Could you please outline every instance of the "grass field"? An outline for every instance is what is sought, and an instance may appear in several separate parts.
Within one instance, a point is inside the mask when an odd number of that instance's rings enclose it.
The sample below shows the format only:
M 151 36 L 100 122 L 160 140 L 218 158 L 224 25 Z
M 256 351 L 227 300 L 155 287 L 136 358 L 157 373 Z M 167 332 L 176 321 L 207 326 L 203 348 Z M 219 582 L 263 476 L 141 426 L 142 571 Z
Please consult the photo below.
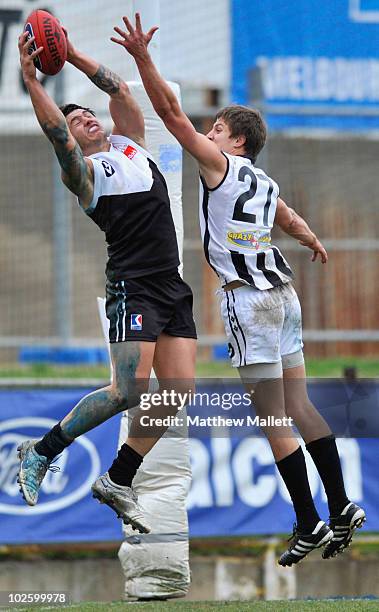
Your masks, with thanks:
M 101 611 L 124 612 L 131 606 L 136 606 L 137 611 L 148 612 L 204 612 L 220 610 L 224 612 L 235 612 L 251 610 L 255 612 L 338 612 L 373 612 L 379 609 L 379 600 L 350 600 L 340 599 L 338 600 L 274 601 L 268 602 L 257 601 L 243 602 L 200 602 L 172 601 L 144 603 L 138 602 L 132 602 L 82 603 L 47 609 L 66 610 L 75 610 L 79 612 L 96 612 Z M 14 612 L 28 611 L 32 608 L 13 608 Z
M 103 366 L 55 366 L 47 364 L 0 366 L 0 378 L 52 378 L 93 379 L 106 380 L 110 377 L 108 368 Z M 307 359 L 306 364 L 308 377 L 341 377 L 345 368 L 350 367 L 355 367 L 357 377 L 366 378 L 379 377 L 379 357 L 364 358 L 350 357 L 339 357 L 326 359 Z M 238 373 L 227 361 L 209 362 L 197 361 L 197 374 L 199 378 L 204 377 L 227 378 L 237 377 Z

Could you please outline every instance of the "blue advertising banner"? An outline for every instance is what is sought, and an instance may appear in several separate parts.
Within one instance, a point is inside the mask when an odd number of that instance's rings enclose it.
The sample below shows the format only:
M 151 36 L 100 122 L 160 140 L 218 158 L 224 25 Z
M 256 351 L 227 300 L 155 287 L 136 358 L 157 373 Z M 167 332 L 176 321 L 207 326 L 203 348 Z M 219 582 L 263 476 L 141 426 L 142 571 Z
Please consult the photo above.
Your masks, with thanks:
M 89 492 L 92 482 L 109 467 L 116 453 L 120 419 L 115 417 L 77 440 L 64 452 L 58 462 L 61 472 L 47 474 L 42 487 L 39 503 L 33 509 L 26 506 L 20 495 L 16 480 L 18 465 L 16 450 L 21 441 L 30 437 L 40 437 L 68 412 L 88 390 L 29 390 L 0 390 L 0 544 L 10 544 L 91 541 L 113 541 L 122 539 L 121 523 L 110 509 L 95 502 Z M 190 536 L 214 536 L 283 533 L 290 531 L 294 517 L 288 494 L 276 468 L 269 444 L 256 427 L 242 424 L 247 412 L 242 402 L 236 409 L 236 393 L 240 388 L 234 384 L 223 389 L 223 404 L 215 403 L 206 409 L 198 403 L 187 411 L 193 479 L 188 501 Z M 351 386 L 340 382 L 327 381 L 309 385 L 310 396 L 341 437 L 338 442 L 348 497 L 365 508 L 368 517 L 367 529 L 379 532 L 379 505 L 377 467 L 379 460 L 378 436 L 379 428 L 378 403 L 379 385 L 372 381 Z M 327 519 L 328 511 L 325 496 L 320 479 L 309 455 L 305 452 L 311 488 L 322 517 Z M 218 426 L 201 427 L 201 418 L 217 419 Z M 221 386 L 209 386 L 201 389 L 212 400 L 215 390 Z M 229 418 L 234 422 L 223 425 L 222 421 Z
M 301 0 L 279 3 L 275 0 L 232 0 L 232 101 L 243 104 L 256 103 L 260 100 L 266 108 L 269 126 L 273 129 L 284 129 L 306 127 L 350 130 L 379 128 L 379 52 L 377 42 L 379 34 L 379 0 L 331 0 L 325 3 L 314 0 Z
M 249 396 L 240 394 L 241 387 L 228 383 L 224 389 L 220 389 L 220 384 L 207 388 L 208 396 L 212 399 L 212 391 L 222 391 L 222 403 L 202 411 L 203 415 L 210 414 L 212 419 L 221 423 L 219 427 L 205 429 L 199 426 L 201 422 L 201 411 L 188 411 L 193 482 L 188 501 L 191 536 L 204 536 L 289 533 L 295 518 L 288 493 L 276 467 L 270 446 L 258 426 L 246 423 L 250 419 L 254 422 L 255 414 L 248 409 L 245 401 Z M 368 516 L 367 530 L 379 531 L 379 500 L 377 467 L 379 460 L 379 383 L 374 380 L 362 380 L 350 383 L 340 379 L 326 379 L 322 381 L 307 383 L 310 398 L 336 435 L 348 498 L 365 507 Z M 325 493 L 319 476 L 309 453 L 304 451 L 311 489 L 321 517 L 325 520 L 329 517 Z
M 265 439 L 248 437 L 241 440 L 225 437 L 190 441 L 193 482 L 188 501 L 191 536 L 208 536 L 286 533 L 292 531 L 292 525 L 295 519 L 288 493 L 276 467 L 269 444 Z M 338 444 L 345 480 L 347 494 L 349 498 L 365 508 L 368 519 L 366 524 L 369 531 L 379 531 L 378 490 L 377 466 L 379 461 L 379 447 L 377 439 L 339 439 Z M 310 483 L 316 505 L 323 520 L 328 519 L 328 509 L 322 484 L 309 455 L 305 452 Z
M 123 539 L 120 521 L 114 520 L 113 511 L 95 502 L 90 492 L 91 485 L 98 476 L 109 468 L 116 453 L 121 418 L 115 417 L 75 441 L 54 464 L 60 467 L 60 472 L 48 472 L 43 482 L 38 504 L 33 509 L 26 505 L 19 492 L 19 487 L 16 481 L 18 467 L 17 448 L 25 439 L 41 437 L 66 414 L 88 390 L 0 391 L 0 543 L 7 544 L 89 541 L 111 541 Z

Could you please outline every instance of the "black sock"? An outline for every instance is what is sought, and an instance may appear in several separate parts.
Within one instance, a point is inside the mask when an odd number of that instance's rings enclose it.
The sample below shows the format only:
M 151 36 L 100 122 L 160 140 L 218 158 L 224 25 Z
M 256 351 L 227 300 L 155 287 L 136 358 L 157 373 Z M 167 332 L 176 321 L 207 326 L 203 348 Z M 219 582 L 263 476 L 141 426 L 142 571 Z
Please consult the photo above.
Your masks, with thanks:
M 276 463 L 279 471 L 288 489 L 294 508 L 296 515 L 298 532 L 306 534 L 311 533 L 320 520 L 320 518 L 315 507 L 310 489 L 304 455 L 300 446 L 299 448 L 288 456 Z
M 35 448 L 36 452 L 40 455 L 46 456 L 50 460 L 54 459 L 58 455 L 67 447 L 74 441 L 67 438 L 62 431 L 60 423 L 57 423 L 42 439 L 42 440 L 36 443 Z
M 349 502 L 345 490 L 340 460 L 336 444 L 334 434 L 329 436 L 313 441 L 306 445 L 307 450 L 311 455 L 323 483 L 327 497 L 330 515 L 335 516 L 339 515 L 344 508 Z
M 131 486 L 134 477 L 144 458 L 132 448 L 125 443 L 121 447 L 116 458 L 108 471 L 110 479 L 117 485 L 126 486 Z

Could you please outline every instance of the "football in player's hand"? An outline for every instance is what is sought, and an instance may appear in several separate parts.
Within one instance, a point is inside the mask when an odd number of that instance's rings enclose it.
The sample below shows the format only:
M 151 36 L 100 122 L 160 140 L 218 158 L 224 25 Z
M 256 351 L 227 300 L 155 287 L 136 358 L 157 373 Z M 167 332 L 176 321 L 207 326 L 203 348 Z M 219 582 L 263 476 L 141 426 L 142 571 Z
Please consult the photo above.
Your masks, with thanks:
M 33 51 L 42 46 L 43 50 L 34 60 L 35 66 L 43 73 L 47 75 L 55 75 L 62 69 L 67 58 L 67 42 L 65 34 L 58 19 L 45 10 L 38 9 L 32 12 L 28 17 L 25 24 L 24 30 L 28 32 L 29 38 L 34 36 L 35 40 L 31 45 L 31 50 Z

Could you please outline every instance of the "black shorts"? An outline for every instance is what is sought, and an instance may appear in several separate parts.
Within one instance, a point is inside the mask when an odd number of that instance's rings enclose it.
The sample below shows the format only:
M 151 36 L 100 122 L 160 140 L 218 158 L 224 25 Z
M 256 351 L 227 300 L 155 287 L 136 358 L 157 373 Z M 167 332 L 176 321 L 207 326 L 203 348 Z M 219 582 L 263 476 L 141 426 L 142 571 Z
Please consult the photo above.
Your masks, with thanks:
M 155 342 L 162 332 L 172 336 L 197 339 L 195 323 L 192 315 L 193 295 L 191 289 L 182 279 L 176 269 L 175 271 L 114 282 L 106 281 L 106 315 L 110 322 L 109 339 L 110 343 L 137 340 Z

